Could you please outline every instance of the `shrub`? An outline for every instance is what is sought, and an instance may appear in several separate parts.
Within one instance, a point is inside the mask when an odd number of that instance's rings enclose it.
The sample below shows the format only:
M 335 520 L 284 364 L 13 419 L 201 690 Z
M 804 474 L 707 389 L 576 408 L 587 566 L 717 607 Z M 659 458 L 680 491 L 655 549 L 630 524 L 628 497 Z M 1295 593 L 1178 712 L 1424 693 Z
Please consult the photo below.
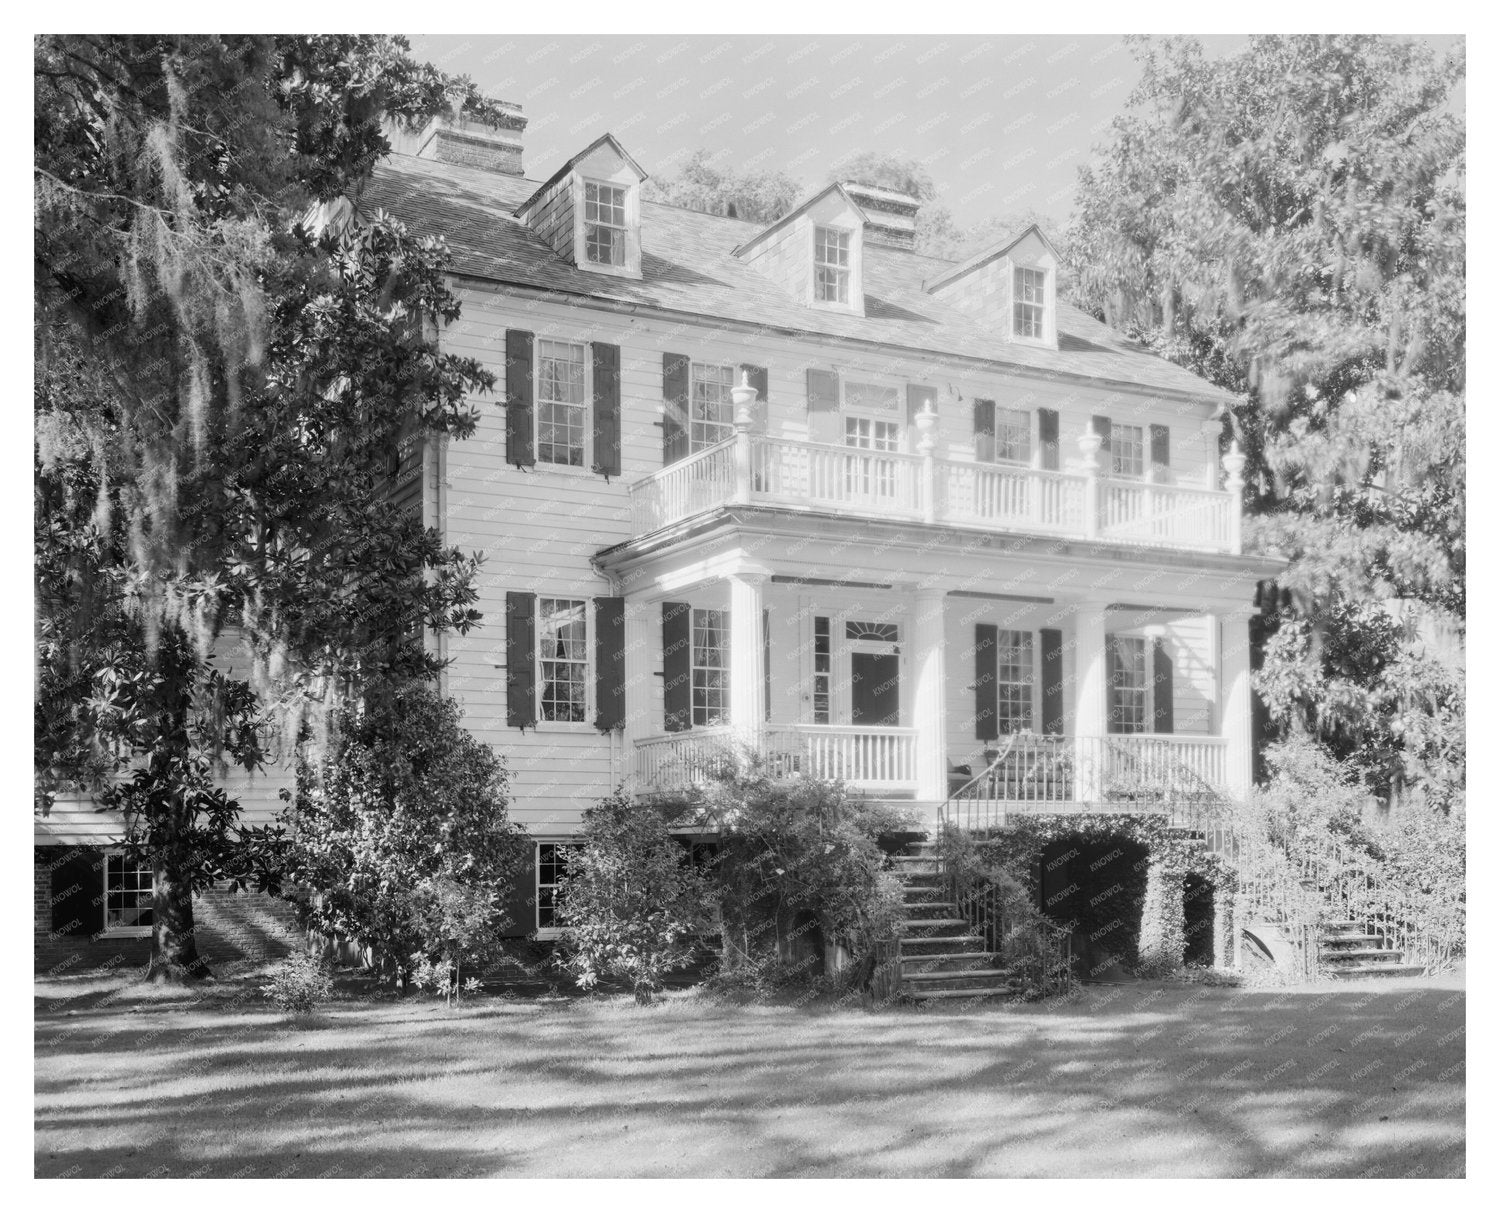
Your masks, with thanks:
M 584 989 L 592 988 L 604 976 L 629 981 L 638 1003 L 647 1004 L 661 988 L 664 975 L 691 962 L 712 924 L 703 877 L 692 865 L 690 852 L 672 836 L 667 815 L 657 806 L 636 804 L 618 795 L 601 801 L 585 812 L 580 846 L 571 855 L 557 892 L 557 920 L 562 929 L 563 964 Z
M 874 973 L 877 944 L 897 934 L 902 917 L 901 887 L 877 841 L 883 836 L 911 830 L 910 814 L 896 808 L 850 795 L 842 783 L 793 775 L 787 778 L 757 755 L 745 755 L 710 778 L 695 794 L 695 807 L 700 825 L 717 833 L 719 840 L 713 886 L 722 924 L 722 968 L 726 975 L 744 966 L 775 972 L 771 962 L 803 968 L 809 978 L 819 974 L 818 953 L 841 947 L 847 951 L 854 982 L 866 985 Z
M 260 992 L 285 1013 L 304 1015 L 310 1013 L 320 1004 L 331 998 L 333 991 L 332 974 L 323 959 L 301 952 L 293 952 L 271 968 L 268 982 L 260 987 Z
M 347 938 L 371 947 L 383 975 L 403 985 L 422 962 L 448 967 L 455 984 L 460 963 L 481 963 L 497 946 L 506 921 L 499 905 L 505 890 L 520 874 L 529 850 L 525 835 L 506 818 L 506 772 L 492 751 L 461 728 L 458 705 L 423 686 L 412 686 L 336 718 L 330 761 L 321 772 L 304 766 L 289 819 L 291 840 L 289 870 L 306 923 L 327 936 Z

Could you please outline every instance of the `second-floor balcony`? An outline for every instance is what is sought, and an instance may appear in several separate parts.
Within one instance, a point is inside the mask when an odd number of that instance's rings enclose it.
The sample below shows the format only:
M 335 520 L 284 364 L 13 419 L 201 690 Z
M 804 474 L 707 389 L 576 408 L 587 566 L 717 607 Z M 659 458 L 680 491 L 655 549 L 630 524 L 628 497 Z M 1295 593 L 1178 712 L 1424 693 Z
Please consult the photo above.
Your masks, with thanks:
M 1054 535 L 1204 551 L 1240 552 L 1239 494 L 1231 470 L 1232 491 L 1111 478 L 1097 473 L 1097 459 L 1085 460 L 1091 471 L 1063 471 L 972 461 L 793 440 L 741 432 L 645 477 L 630 486 L 633 533 L 638 536 L 725 505 L 765 505 L 841 515 Z

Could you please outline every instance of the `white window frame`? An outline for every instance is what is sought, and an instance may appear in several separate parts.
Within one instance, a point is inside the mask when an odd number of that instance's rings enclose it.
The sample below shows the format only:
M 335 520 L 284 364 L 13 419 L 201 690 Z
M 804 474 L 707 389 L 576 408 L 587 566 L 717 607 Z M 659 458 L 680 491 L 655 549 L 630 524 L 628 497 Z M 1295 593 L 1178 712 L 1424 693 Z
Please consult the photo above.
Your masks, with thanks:
M 585 342 L 537 336 L 533 375 L 533 449 L 537 467 L 579 474 L 592 474 L 593 458 L 593 405 L 592 360 L 590 346 Z M 542 434 L 543 418 L 542 377 L 543 349 L 547 346 L 563 346 L 576 347 L 582 351 L 582 403 L 578 406 L 582 415 L 582 449 L 580 463 L 564 463 L 542 457 Z
M 630 267 L 631 209 L 630 187 L 624 184 L 585 177 L 582 182 L 581 199 L 583 210 L 582 259 L 588 268 L 616 272 L 626 270 Z M 619 209 L 621 222 L 617 224 L 589 218 L 589 191 L 591 187 L 597 192 L 605 190 L 616 191 L 620 194 Z M 619 261 L 598 261 L 589 256 L 591 229 L 601 229 L 618 233 L 618 247 L 621 257 Z
M 594 679 L 592 644 L 593 632 L 592 605 L 588 597 L 539 595 L 536 604 L 536 631 L 537 637 L 535 702 L 537 711 L 536 728 L 543 730 L 569 730 L 590 729 L 593 711 Z M 580 720 L 557 720 L 544 717 L 544 693 L 548 682 L 544 672 L 544 663 L 549 660 L 544 651 L 546 640 L 543 634 L 545 615 L 543 604 L 551 602 L 581 606 L 584 632 L 582 661 L 570 663 L 582 666 L 583 674 L 583 710 Z
M 812 301 L 819 306 L 839 308 L 852 307 L 855 281 L 856 234 L 854 230 L 834 224 L 813 223 L 812 228 L 812 274 L 811 293 Z M 821 238 L 824 232 L 835 233 L 842 237 L 844 259 L 842 263 L 826 260 L 823 253 L 828 242 Z M 842 298 L 825 298 L 820 293 L 820 270 L 831 271 L 835 276 L 835 282 L 842 284 Z
M 995 720 L 1000 736 L 1022 731 L 1036 732 L 1037 708 L 1037 637 L 1033 630 L 1021 628 L 1003 628 L 997 628 L 995 695 Z M 1024 724 L 1018 729 L 1005 727 L 1010 723 L 1002 709 L 1004 702 L 1001 696 L 1001 687 L 1026 688 Z M 1021 668 L 1006 662 L 1007 653 L 1023 650 L 1029 658 L 1024 677 L 1020 679 L 1004 677 L 1007 670 Z M 1024 643 L 1018 645 L 1011 642 L 1014 637 L 1025 637 Z
M 556 882 L 544 884 L 542 880 L 542 848 L 546 847 L 575 849 L 581 847 L 582 843 L 566 839 L 546 839 L 537 841 L 534 856 L 533 926 L 535 937 L 539 939 L 557 939 L 562 933 L 562 928 L 555 926 L 541 926 L 543 904 L 542 889 L 556 890 Z
M 689 454 L 695 453 L 726 440 L 734 435 L 734 405 L 730 392 L 735 383 L 736 365 L 694 360 L 690 361 L 688 416 Z M 724 422 L 700 422 L 696 415 L 698 399 L 699 369 L 717 372 L 729 372 L 723 402 L 724 410 Z M 720 436 L 712 441 L 699 442 L 695 431 L 700 424 L 713 426 L 720 432 Z
M 1105 454 L 1108 461 L 1106 475 L 1110 478 L 1119 480 L 1144 481 L 1150 465 L 1147 428 L 1143 425 L 1122 424 L 1112 420 L 1110 428 L 1110 441 Z M 1117 471 L 1115 454 L 1118 441 L 1127 430 L 1138 436 L 1135 446 L 1139 456 L 1140 471 Z
M 129 862 L 123 849 L 111 849 L 103 852 L 100 870 L 103 916 L 102 936 L 108 938 L 146 938 L 151 936 L 153 931 L 152 925 L 111 926 L 109 901 L 110 887 L 110 862 L 115 859 L 121 862 L 122 868 Z M 137 873 L 144 871 L 152 878 L 149 886 L 154 892 L 154 876 L 149 865 L 137 863 L 131 869 Z M 154 907 L 152 911 L 154 923 Z
M 1052 328 L 1051 321 L 1054 293 L 1052 272 L 1042 267 L 1020 264 L 1012 266 L 1011 289 L 1012 301 L 1010 323 L 1012 338 L 1017 341 L 1044 344 L 1050 344 Z M 1021 298 L 1023 290 L 1030 291 L 1030 284 L 1022 275 L 1035 275 L 1040 279 L 1041 301 Z M 1023 332 L 1020 320 L 1024 308 L 1028 316 L 1034 308 L 1037 332 L 1033 333 Z
M 691 728 L 716 727 L 730 723 L 730 697 L 731 659 L 729 629 L 729 611 L 724 608 L 704 608 L 692 607 L 690 615 L 690 697 L 689 720 Z M 699 664 L 699 647 L 700 617 L 717 616 L 719 643 L 716 649 L 720 664 L 716 666 Z M 699 720 L 700 710 L 698 700 L 700 687 L 699 672 L 706 674 L 717 673 L 721 677 L 718 691 L 720 702 L 717 716 L 711 715 L 706 704 L 703 708 L 703 719 Z M 705 695 L 709 689 L 705 678 L 703 688 Z
M 1142 679 L 1141 687 L 1129 686 L 1127 690 L 1141 690 L 1142 726 L 1139 730 L 1124 730 L 1116 727 L 1115 716 L 1115 696 L 1118 688 L 1114 684 L 1113 671 L 1106 669 L 1106 710 L 1105 735 L 1133 736 L 1153 733 L 1155 721 L 1151 639 L 1140 633 L 1121 632 L 1111 634 L 1114 649 L 1119 652 L 1122 642 L 1140 646 Z
M 994 463 L 1009 467 L 1032 467 L 1038 446 L 1034 411 L 1030 410 L 1004 407 L 997 403 L 995 408 Z M 1007 418 L 1019 419 L 1020 424 L 1017 428 L 1024 430 L 1026 449 L 1023 457 L 1002 456 L 1001 429 L 1002 421 Z

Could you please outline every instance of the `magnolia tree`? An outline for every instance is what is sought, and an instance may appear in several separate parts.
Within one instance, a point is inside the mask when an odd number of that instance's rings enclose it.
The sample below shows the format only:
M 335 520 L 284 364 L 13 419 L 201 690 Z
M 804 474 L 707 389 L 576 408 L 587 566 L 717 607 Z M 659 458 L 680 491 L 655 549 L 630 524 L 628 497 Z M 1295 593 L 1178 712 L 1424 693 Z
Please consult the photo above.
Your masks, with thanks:
M 415 639 L 423 631 L 472 627 L 475 563 L 388 499 L 388 474 L 404 443 L 420 435 L 467 436 L 477 421 L 471 399 L 494 384 L 480 363 L 439 351 L 435 327 L 458 317 L 442 244 L 358 206 L 363 181 L 389 146 L 382 127 L 457 109 L 482 122 L 496 114 L 470 84 L 411 60 L 403 40 L 376 36 L 63 36 L 35 40 L 34 236 L 37 673 L 35 767 L 38 812 L 63 788 L 110 788 L 129 825 L 129 845 L 154 871 L 153 977 L 204 976 L 192 929 L 192 890 L 224 876 L 275 884 L 219 784 L 227 764 L 259 769 L 278 734 L 286 747 L 316 743 L 331 712 L 377 684 L 431 676 L 437 665 Z

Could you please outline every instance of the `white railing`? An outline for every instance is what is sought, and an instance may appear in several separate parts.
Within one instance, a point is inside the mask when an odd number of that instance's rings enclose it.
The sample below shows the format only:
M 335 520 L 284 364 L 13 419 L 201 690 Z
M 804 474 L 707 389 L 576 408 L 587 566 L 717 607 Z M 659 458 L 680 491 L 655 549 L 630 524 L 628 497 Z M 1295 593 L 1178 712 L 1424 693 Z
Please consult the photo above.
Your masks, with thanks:
M 1088 473 L 1052 471 L 739 434 L 647 476 L 630 487 L 634 534 L 639 535 L 734 501 L 984 528 L 1001 528 L 1181 548 L 1236 552 L 1240 525 L 1236 492 L 1115 480 Z
M 1084 529 L 1084 496 L 1085 476 L 1017 467 L 950 461 L 941 461 L 938 515 L 946 522 L 1082 533 Z
M 1214 549 L 1223 550 L 1229 542 L 1229 494 L 1219 491 L 1131 482 L 1109 481 L 1104 484 L 1101 537 L 1164 546 Z
M 801 507 L 815 507 L 891 516 L 919 516 L 921 509 L 920 459 L 916 456 L 841 446 L 756 437 L 751 442 L 751 497 L 756 500 Z
M 735 488 L 734 442 L 732 438 L 701 450 L 632 484 L 629 488 L 634 532 L 642 534 L 723 504 L 731 499 Z
M 866 791 L 913 791 L 916 781 L 916 728 L 796 724 L 763 726 L 744 743 L 761 755 L 774 775 L 842 780 L 850 785 Z M 681 791 L 701 784 L 734 761 L 740 740 L 730 728 L 721 726 L 643 738 L 636 743 L 635 780 L 640 791 Z

